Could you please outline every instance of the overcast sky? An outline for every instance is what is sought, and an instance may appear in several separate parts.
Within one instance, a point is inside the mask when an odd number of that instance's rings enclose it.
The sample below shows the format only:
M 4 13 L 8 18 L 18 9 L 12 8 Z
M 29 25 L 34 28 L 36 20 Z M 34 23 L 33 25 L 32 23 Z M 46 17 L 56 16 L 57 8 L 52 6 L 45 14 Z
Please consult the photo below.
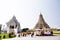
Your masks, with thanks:
M 10 20 L 13 16 L 14 14 L 19 22 L 20 22 L 21 28 L 26 28 L 26 27 L 30 28 L 34 28 L 34 27 L 38 20 L 40 12 L 41 12 L 47 24 L 48 22 L 49 26 L 53 28 L 53 27 L 56 28 L 60 28 L 60 0 L 0 0 L 0 24 L 4 24 Z

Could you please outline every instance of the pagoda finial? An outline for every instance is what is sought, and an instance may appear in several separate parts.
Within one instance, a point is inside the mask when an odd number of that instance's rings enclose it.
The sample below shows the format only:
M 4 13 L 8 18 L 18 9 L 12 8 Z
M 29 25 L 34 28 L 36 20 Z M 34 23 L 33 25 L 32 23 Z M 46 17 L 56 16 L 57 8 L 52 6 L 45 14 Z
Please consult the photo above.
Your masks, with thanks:
M 42 18 L 42 14 L 41 11 L 39 16 L 41 16 Z
M 17 16 L 13 15 L 12 19 L 16 19 L 16 17 Z

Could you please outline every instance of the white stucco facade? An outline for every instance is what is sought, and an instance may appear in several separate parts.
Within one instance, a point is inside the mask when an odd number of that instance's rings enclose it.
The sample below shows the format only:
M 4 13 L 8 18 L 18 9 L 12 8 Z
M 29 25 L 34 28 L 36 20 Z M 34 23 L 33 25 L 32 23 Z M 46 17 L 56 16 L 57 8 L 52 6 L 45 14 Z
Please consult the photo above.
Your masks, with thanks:
M 10 21 L 5 24 L 7 24 L 8 32 L 7 30 L 8 34 L 10 32 L 14 32 L 16 35 L 19 31 L 20 33 L 21 27 L 20 29 L 20 24 L 17 20 L 15 16 L 13 16 L 13 17 Z

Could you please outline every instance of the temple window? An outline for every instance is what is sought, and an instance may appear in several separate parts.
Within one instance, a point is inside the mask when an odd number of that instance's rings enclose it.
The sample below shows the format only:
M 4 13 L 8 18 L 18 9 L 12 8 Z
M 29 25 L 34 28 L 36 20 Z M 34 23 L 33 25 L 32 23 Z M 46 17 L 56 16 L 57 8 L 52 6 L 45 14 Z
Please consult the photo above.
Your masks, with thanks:
M 14 26 L 10 25 L 10 29 L 14 29 Z

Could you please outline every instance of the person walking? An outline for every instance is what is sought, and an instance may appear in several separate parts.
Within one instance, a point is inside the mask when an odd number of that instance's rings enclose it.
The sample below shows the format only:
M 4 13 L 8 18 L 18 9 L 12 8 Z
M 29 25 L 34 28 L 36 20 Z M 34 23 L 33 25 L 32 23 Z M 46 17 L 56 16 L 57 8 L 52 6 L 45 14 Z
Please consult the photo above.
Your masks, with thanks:
M 34 35 L 34 32 L 31 32 L 31 37 L 35 36 Z

